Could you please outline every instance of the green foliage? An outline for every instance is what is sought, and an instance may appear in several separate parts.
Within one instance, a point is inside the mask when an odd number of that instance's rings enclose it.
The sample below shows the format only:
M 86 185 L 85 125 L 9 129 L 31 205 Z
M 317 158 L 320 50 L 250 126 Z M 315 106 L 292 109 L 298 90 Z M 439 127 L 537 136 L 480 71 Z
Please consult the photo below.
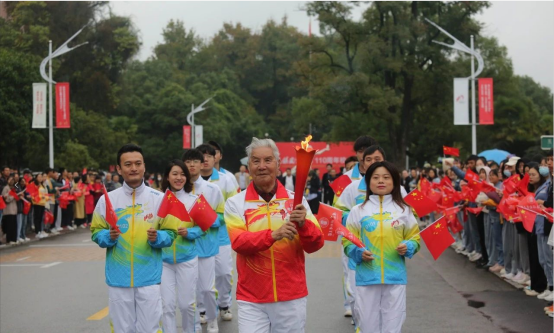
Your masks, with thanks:
M 98 168 L 98 164 L 95 160 L 91 158 L 88 151 L 87 146 L 78 143 L 71 140 L 66 141 L 61 153 L 55 157 L 55 165 L 62 166 L 70 170 L 81 170 L 82 166 L 87 166 L 90 168 Z

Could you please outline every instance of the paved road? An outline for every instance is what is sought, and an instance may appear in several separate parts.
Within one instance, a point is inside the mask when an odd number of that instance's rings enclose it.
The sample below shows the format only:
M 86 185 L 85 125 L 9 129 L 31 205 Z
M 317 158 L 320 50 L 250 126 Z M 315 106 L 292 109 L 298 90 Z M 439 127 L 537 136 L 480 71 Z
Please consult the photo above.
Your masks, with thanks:
M 86 229 L 21 246 L 0 250 L 0 333 L 12 333 L 109 332 L 109 318 L 107 310 L 107 288 L 104 281 L 104 260 L 105 252 L 90 241 L 90 234 Z M 449 249 L 435 262 L 424 247 L 421 252 L 408 262 L 409 282 L 407 292 L 407 318 L 403 332 L 472 333 L 490 332 L 533 333 L 552 332 L 552 320 L 543 313 L 544 302 L 528 296 L 486 271 L 477 269 L 460 255 Z M 307 258 L 307 271 L 309 291 L 307 333 L 332 332 L 346 333 L 353 332 L 349 319 L 343 317 L 340 254 L 339 244 L 327 243 L 324 248 Z M 232 322 L 220 322 L 220 333 L 238 333 L 236 319 Z M 236 318 L 236 307 L 232 308 Z

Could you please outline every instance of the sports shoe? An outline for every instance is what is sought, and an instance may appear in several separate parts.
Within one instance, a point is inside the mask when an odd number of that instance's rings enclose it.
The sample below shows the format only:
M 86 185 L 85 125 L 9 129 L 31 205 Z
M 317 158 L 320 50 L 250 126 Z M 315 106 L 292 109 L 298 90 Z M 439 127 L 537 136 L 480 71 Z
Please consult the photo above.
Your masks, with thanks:
M 207 321 L 206 317 L 205 312 L 200 312 L 200 316 L 199 314 L 200 319 L 200 323 L 202 324 L 206 324 L 207 322 Z
M 468 251 L 464 249 L 464 251 L 463 249 L 460 253 L 464 255 L 464 256 L 468 256 L 469 252 Z
M 61 231 L 64 229 L 60 227 L 58 227 L 54 229 L 57 231 Z
M 506 275 L 506 272 L 505 268 L 502 268 L 500 272 L 501 275 Z
M 231 321 L 233 317 L 230 309 L 228 307 L 226 308 L 220 308 L 220 310 L 219 314 L 222 320 L 227 321 Z
M 495 264 L 495 265 L 489 268 L 489 271 L 496 273 L 500 272 L 503 268 L 503 267 L 498 264 Z
M 42 233 L 42 234 L 41 238 L 45 238 L 49 236 L 45 231 L 40 232 Z
M 25 242 L 25 239 L 21 238 L 19 238 L 18 240 L 18 244 L 19 242 L 20 244 Z
M 86 227 L 86 225 L 85 224 L 82 224 L 81 223 L 80 228 L 85 229 Z
M 543 298 L 546 301 L 553 301 L 554 299 L 554 293 L 550 292 L 551 293 Z
M 52 228 L 54 229 L 50 229 L 52 230 L 50 231 L 52 235 L 60 234 L 59 233 L 56 229 Z
M 352 317 L 352 311 L 351 309 L 347 309 L 344 314 L 344 317 Z
M 504 279 L 511 280 L 514 276 L 514 274 L 513 273 L 510 273 L 506 274 L 502 276 Z
M 354 321 L 355 320 L 351 319 L 351 325 L 355 325 Z
M 474 254 L 475 255 L 469 257 L 469 260 L 472 262 L 474 262 L 482 258 L 482 255 L 479 253 L 478 253 Z
M 27 237 L 25 239 L 26 242 L 31 241 L 31 239 Z
M 551 312 L 550 313 L 554 312 L 554 309 L 552 305 L 550 306 L 548 306 L 544 308 L 545 313 L 549 314 L 547 313 Z
M 523 274 L 525 274 L 520 271 L 518 271 L 516 275 L 509 279 L 515 282 L 517 280 L 519 280 L 523 278 Z
M 210 333 L 218 333 L 219 331 L 218 326 L 217 319 L 215 319 L 209 322 L 208 323 L 207 328 L 207 332 Z
M 551 294 L 550 290 L 546 289 L 546 290 L 538 295 L 537 296 L 538 299 L 543 299 L 550 294 Z
M 527 287 L 523 288 L 523 290 L 527 296 L 536 296 L 540 294 L 534 290 L 533 291 L 530 287 Z
M 71 230 L 75 230 L 76 228 L 75 227 L 70 225 L 69 227 L 68 225 L 68 229 Z
M 530 280 L 530 277 L 524 273 L 522 273 L 522 277 L 519 279 L 515 279 L 514 277 L 513 281 L 520 284 L 526 284 L 526 282 Z

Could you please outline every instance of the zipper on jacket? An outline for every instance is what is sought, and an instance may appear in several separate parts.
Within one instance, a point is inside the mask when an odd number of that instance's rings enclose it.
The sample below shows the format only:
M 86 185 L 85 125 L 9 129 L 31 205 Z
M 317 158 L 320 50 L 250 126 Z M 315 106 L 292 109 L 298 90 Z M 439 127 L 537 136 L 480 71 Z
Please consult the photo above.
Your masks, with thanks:
M 176 239 L 173 243 L 173 254 L 174 264 L 176 264 Z
M 381 283 L 384 284 L 384 245 L 383 224 L 383 196 L 379 196 L 380 206 L 380 216 L 379 220 L 380 222 L 380 228 L 381 248 Z
M 134 189 L 133 188 L 132 199 L 132 217 L 131 224 L 132 222 L 131 239 L 131 257 L 130 261 L 131 265 L 131 272 L 130 276 L 131 278 L 130 287 L 133 288 L 134 286 L 134 235 L 135 215 L 135 194 L 136 190 Z
M 274 297 L 274 301 L 277 302 L 278 301 L 276 283 L 276 278 L 275 263 L 274 258 L 273 245 L 270 249 L 271 266 L 272 270 L 272 280 Z M 268 226 L 269 230 L 273 230 L 271 228 L 271 222 L 269 208 L 269 203 L 266 203 L 267 211 Z

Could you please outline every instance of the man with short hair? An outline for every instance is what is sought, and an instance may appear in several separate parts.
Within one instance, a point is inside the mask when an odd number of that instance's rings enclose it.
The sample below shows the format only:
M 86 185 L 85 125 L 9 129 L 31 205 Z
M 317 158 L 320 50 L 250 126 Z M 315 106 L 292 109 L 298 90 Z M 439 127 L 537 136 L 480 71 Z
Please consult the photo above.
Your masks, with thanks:
M 212 140 L 207 143 L 213 147 L 214 147 L 216 153 L 215 156 L 214 167 L 219 173 L 224 175 L 228 177 L 231 181 L 232 182 L 237 193 L 239 192 L 238 189 L 240 188 L 237 180 L 233 177 L 232 173 L 225 169 L 221 167 L 220 166 L 220 162 L 223 158 L 221 146 L 216 142 Z
M 145 170 L 144 158 L 140 147 L 133 144 L 126 144 L 117 152 L 117 172 L 125 179 L 122 187 L 109 193 L 109 199 L 117 216 L 117 230 L 106 222 L 106 199 L 103 195 L 97 203 L 91 224 L 92 240 L 101 247 L 107 249 L 105 271 L 109 297 L 109 312 L 115 332 L 156 333 L 160 330 L 160 323 L 162 316 L 162 305 L 160 288 L 162 269 L 162 248 L 170 246 L 177 235 L 178 223 L 171 219 L 158 219 L 157 213 L 163 198 L 163 193 L 145 186 L 143 179 Z
M 296 178 L 292 173 L 291 168 L 287 168 L 285 174 L 279 179 L 284 187 L 288 190 L 290 191 L 294 191 L 295 190 L 295 186 Z
M 252 181 L 247 190 L 229 199 L 225 206 L 225 219 L 233 248 L 237 253 L 237 267 L 238 275 L 237 294 L 239 331 L 243 333 L 304 332 L 306 317 L 307 292 L 304 252 L 313 253 L 323 246 L 324 240 L 319 224 L 311 212 L 306 199 L 302 197 L 302 203 L 293 208 L 294 193 L 286 189 L 277 179 L 280 154 L 273 140 L 253 138 L 252 142 L 246 149 Z
M 112 180 L 112 174 L 110 173 L 106 173 L 105 176 L 104 183 L 107 192 L 111 192 L 111 191 L 115 190 L 115 184 Z
M 355 152 L 358 159 L 358 163 L 349 171 L 345 173 L 347 175 L 353 180 L 361 179 L 367 170 L 364 167 L 362 161 L 365 149 L 376 144 L 377 144 L 376 140 L 369 136 L 365 135 L 357 138 L 355 142 L 353 147 Z
M 245 165 L 241 165 L 239 169 L 239 172 L 235 173 L 235 177 L 241 191 L 245 190 L 248 186 L 250 182 L 250 176 Z
M 197 295 L 196 300 L 197 304 L 196 308 L 200 319 L 200 323 L 208 325 L 207 329 L 208 333 L 218 333 L 217 313 L 216 290 L 216 256 L 220 253 L 219 230 L 224 224 L 223 215 L 225 201 L 221 190 L 215 183 L 209 182 L 212 174 L 205 176 L 209 172 L 218 173 L 213 167 L 215 151 L 211 145 L 201 145 L 196 149 L 188 150 L 183 156 L 183 160 L 189 171 L 193 188 L 191 193 L 198 196 L 203 195 L 208 203 L 212 208 L 218 214 L 219 218 L 202 236 L 196 239 L 195 243 L 198 253 L 198 273 Z M 225 297 L 222 291 L 219 292 L 220 297 Z

